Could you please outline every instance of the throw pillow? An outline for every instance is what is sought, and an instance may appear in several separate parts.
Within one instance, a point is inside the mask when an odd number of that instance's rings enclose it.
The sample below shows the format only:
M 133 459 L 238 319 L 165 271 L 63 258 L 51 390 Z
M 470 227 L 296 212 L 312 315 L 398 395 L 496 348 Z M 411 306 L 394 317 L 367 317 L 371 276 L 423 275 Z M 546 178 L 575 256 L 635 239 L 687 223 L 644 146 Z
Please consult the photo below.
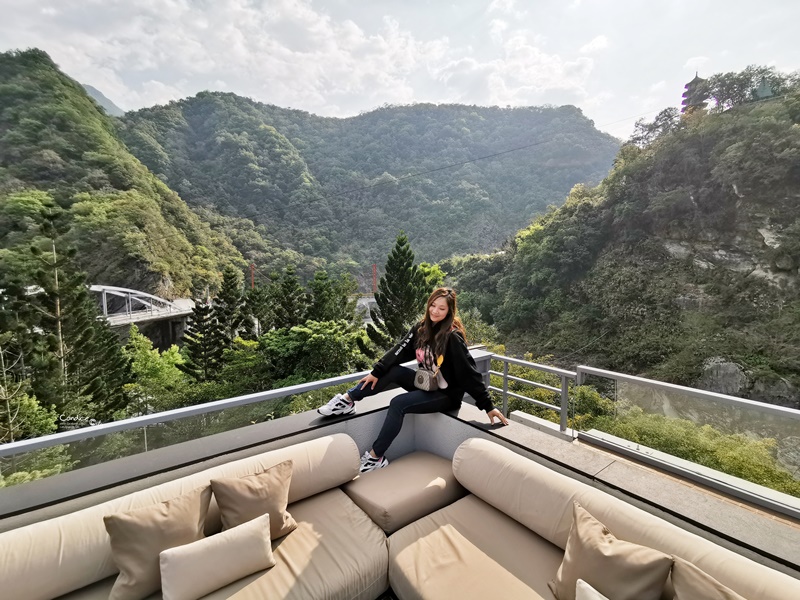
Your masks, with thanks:
M 607 597 L 601 594 L 582 579 L 578 579 L 576 586 L 576 600 L 609 600 Z
M 261 473 L 238 478 L 228 478 L 211 480 L 211 485 L 220 510 L 223 530 L 232 528 L 264 514 L 270 514 L 270 539 L 275 540 L 294 530 L 298 526 L 290 514 L 286 511 L 293 464 L 293 460 L 287 460 L 272 467 Z
M 564 558 L 554 581 L 549 582 L 549 587 L 558 600 L 575 600 L 575 592 L 578 578 L 583 579 L 603 594 L 615 600 L 659 600 L 672 564 L 671 556 L 650 548 L 619 539 L 575 501 L 573 509 L 573 522 L 567 541 Z
M 704 600 L 745 600 L 742 596 L 731 590 L 693 564 L 677 556 L 673 556 L 674 562 L 672 572 L 672 581 L 674 589 L 674 600 L 694 600 L 700 598 Z
M 269 515 L 265 514 L 243 524 L 220 533 L 189 544 L 165 550 L 160 554 L 160 565 L 163 600 L 195 600 L 244 577 L 275 565 L 269 534 Z
M 204 486 L 172 500 L 122 513 L 104 516 L 104 523 L 110 538 L 113 559 L 120 571 L 111 591 L 109 600 L 141 600 L 160 589 L 159 554 L 165 549 L 193 542 L 203 537 L 203 528 L 211 497 L 211 487 Z

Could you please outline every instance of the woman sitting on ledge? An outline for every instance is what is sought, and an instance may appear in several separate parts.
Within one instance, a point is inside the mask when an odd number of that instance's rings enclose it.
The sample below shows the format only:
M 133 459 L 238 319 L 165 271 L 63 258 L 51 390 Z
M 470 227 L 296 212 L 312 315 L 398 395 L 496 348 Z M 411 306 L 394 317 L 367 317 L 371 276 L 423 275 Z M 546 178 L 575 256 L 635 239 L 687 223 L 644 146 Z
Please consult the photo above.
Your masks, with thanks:
M 497 417 L 504 426 L 509 423 L 501 411 L 494 407 L 483 378 L 467 348 L 465 328 L 457 316 L 456 293 L 450 288 L 438 288 L 429 297 L 424 318 L 412 327 L 406 335 L 376 363 L 372 371 L 344 394 L 338 394 L 317 411 L 324 416 L 345 415 L 355 412 L 355 402 L 384 390 L 391 384 L 397 384 L 407 392 L 392 398 L 384 424 L 372 448 L 362 456 L 360 472 L 364 473 L 389 465 L 384 454 L 401 429 L 404 415 L 408 413 L 420 414 L 451 411 L 459 408 L 465 392 L 474 398 L 478 407 L 486 411 L 492 425 Z M 400 365 L 415 358 L 420 367 L 434 371 L 440 366 L 436 376 L 438 389 L 427 391 L 415 388 L 415 370 Z

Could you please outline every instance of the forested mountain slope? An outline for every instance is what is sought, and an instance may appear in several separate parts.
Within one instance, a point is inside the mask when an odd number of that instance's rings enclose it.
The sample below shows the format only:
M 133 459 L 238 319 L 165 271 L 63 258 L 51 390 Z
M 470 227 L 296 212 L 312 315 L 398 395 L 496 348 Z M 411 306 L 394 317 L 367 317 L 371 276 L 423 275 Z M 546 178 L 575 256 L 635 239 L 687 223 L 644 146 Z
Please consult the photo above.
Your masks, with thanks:
M 385 256 L 400 228 L 406 230 L 420 259 L 434 261 L 459 253 L 489 250 L 496 247 L 550 204 L 559 202 L 576 182 L 598 182 L 608 171 L 619 142 L 598 130 L 574 107 L 499 108 L 453 105 L 421 105 L 388 107 L 347 119 L 322 118 L 300 111 L 262 104 L 231 94 L 204 92 L 190 99 L 125 114 L 122 135 L 131 151 L 193 206 L 206 206 L 229 216 L 249 218 L 265 229 L 267 238 L 275 239 L 282 247 L 359 269 Z M 528 148 L 473 162 L 469 160 L 524 146 Z M 460 166 L 425 173 L 458 162 Z
M 494 321 L 517 348 L 540 355 L 553 354 L 566 365 L 585 363 L 798 407 L 800 376 L 800 302 L 798 272 L 800 264 L 800 92 L 796 86 L 782 97 L 680 116 L 673 110 L 664 111 L 656 122 L 640 127 L 639 143 L 622 147 L 610 175 L 597 187 L 575 186 L 563 206 L 552 210 L 519 233 L 504 253 L 455 259 L 444 264 L 462 290 L 462 303 L 479 307 L 484 317 Z
M 82 86 L 62 73 L 44 52 L 37 50 L 0 53 L 0 277 L 26 279 L 26 273 L 37 268 L 27 248 L 40 240 L 40 229 L 45 215 L 56 210 L 48 208 L 49 203 L 66 210 L 59 226 L 61 251 L 75 247 L 80 267 L 86 271 L 90 282 L 136 288 L 170 297 L 185 296 L 216 282 L 225 263 L 242 262 L 241 256 L 224 235 L 215 233 L 194 214 L 181 199 L 132 155 L 117 136 L 116 123 L 91 100 Z

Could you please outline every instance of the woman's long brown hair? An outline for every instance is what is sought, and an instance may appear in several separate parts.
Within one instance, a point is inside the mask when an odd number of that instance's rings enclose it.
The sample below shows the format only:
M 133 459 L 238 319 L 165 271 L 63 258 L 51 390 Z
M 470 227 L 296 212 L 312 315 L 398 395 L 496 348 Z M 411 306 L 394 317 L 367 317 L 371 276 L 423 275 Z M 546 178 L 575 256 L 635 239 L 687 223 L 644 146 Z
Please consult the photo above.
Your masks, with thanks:
M 466 342 L 466 330 L 457 315 L 456 293 L 453 289 L 441 287 L 433 291 L 426 303 L 425 314 L 420 323 L 416 345 L 417 349 L 428 346 L 432 349 L 435 356 L 443 356 L 445 352 L 449 335 L 454 330 L 460 331 Z M 448 306 L 448 312 L 445 318 L 436 325 L 430 319 L 430 307 L 438 298 L 444 298 Z

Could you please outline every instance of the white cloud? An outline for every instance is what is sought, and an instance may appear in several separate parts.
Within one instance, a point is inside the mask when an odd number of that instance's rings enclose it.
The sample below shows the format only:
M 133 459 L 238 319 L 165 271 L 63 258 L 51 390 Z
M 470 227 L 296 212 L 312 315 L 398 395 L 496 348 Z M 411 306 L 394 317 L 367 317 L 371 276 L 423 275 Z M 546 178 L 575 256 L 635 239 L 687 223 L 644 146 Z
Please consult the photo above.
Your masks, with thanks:
M 216 80 L 226 81 L 229 90 L 267 102 L 313 111 L 338 110 L 353 114 L 357 108 L 371 107 L 386 102 L 412 102 L 416 97 L 407 77 L 441 60 L 449 50 L 448 39 L 419 40 L 388 16 L 374 31 L 367 33 L 351 20 L 336 20 L 316 10 L 308 0 L 274 0 L 262 3 L 225 0 L 204 4 L 202 9 L 184 0 L 145 0 L 127 5 L 94 3 L 91 24 L 85 18 L 85 0 L 64 0 L 58 5 L 62 13 L 58 24 L 38 25 L 38 11 L 17 0 L 0 0 L 17 4 L 13 12 L 24 27 L 0 24 L 0 37 L 15 47 L 43 47 L 70 76 L 93 85 L 124 107 L 135 107 L 163 102 L 208 88 Z M 26 34 L 7 36 L 14 28 Z
M 495 12 L 503 12 L 508 13 L 514 10 L 515 0 L 492 0 L 487 10 L 488 13 Z
M 664 89 L 666 85 L 666 81 L 665 80 L 661 80 L 656 83 L 652 84 L 649 88 L 650 93 L 651 92 L 656 92 Z
M 603 91 L 598 93 L 592 94 L 587 94 L 586 99 L 582 102 L 582 106 L 586 108 L 592 108 L 597 106 L 601 106 L 609 101 L 615 97 L 615 93 L 608 91 Z
M 705 56 L 696 56 L 688 59 L 684 65 L 683 68 L 691 70 L 700 70 L 710 59 Z
M 436 71 L 437 78 L 444 83 L 452 96 L 459 100 L 494 105 L 527 105 L 541 103 L 544 94 L 555 90 L 569 93 L 580 98 L 586 98 L 585 82 L 593 68 L 593 59 L 581 57 L 573 61 L 565 60 L 557 54 L 548 54 L 532 43 L 524 33 L 516 33 L 503 44 L 504 53 L 501 58 L 483 61 L 470 57 L 449 61 Z
M 579 51 L 583 54 L 588 54 L 597 52 L 604 49 L 608 47 L 609 43 L 607 37 L 603 35 L 599 35 L 594 38 L 588 43 L 582 46 Z
M 489 25 L 489 31 L 491 39 L 496 43 L 502 43 L 503 39 L 503 34 L 507 31 L 509 26 L 507 22 L 499 19 L 493 19 Z
M 497 12 L 510 15 L 519 18 L 525 16 L 527 12 L 516 7 L 516 0 L 493 0 L 485 12 L 490 13 Z

